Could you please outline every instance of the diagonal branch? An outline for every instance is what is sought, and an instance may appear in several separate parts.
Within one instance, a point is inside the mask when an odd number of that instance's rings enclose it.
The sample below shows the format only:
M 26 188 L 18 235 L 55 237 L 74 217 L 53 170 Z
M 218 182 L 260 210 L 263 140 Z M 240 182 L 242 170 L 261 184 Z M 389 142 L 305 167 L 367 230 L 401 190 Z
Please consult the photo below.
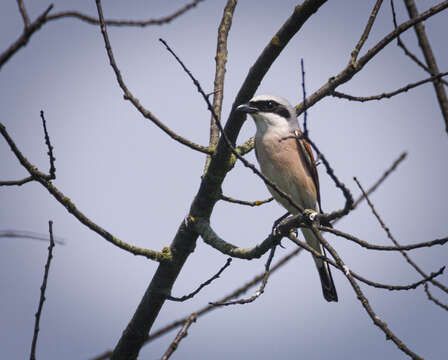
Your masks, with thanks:
M 36 358 L 35 354 L 37 341 L 39 330 L 39 326 L 44 300 L 45 302 L 45 294 L 50 266 L 51 261 L 53 257 L 52 252 L 55 245 L 53 234 L 53 221 L 49 220 L 49 225 L 50 243 L 48 249 L 48 255 L 47 260 L 45 266 L 43 281 L 40 289 L 41 291 L 38 309 L 35 315 L 35 322 L 34 333 L 31 347 L 30 360 L 35 360 Z
M 178 142 L 189 147 L 190 148 L 206 154 L 210 154 L 214 151 L 209 147 L 205 147 L 197 144 L 175 133 L 164 124 L 148 110 L 142 106 L 137 98 L 135 98 L 126 85 L 119 69 L 116 63 L 112 50 L 109 38 L 107 33 L 103 15 L 102 8 L 99 1 L 97 0 L 97 7 L 101 26 L 101 30 L 110 64 L 115 74 L 118 83 L 123 92 L 124 99 L 129 100 L 138 111 L 147 119 L 153 122 L 158 127 L 173 139 Z
M 439 74 L 417 82 L 409 84 L 392 92 L 387 93 L 383 93 L 378 95 L 363 97 L 354 96 L 339 92 L 333 91 L 330 95 L 334 97 L 346 99 L 351 101 L 366 102 L 366 101 L 379 100 L 386 98 L 390 98 L 397 95 L 408 91 L 409 90 L 419 86 L 428 82 L 431 82 L 444 76 L 448 76 L 448 72 L 444 72 Z
M 189 10 L 195 7 L 204 0 L 194 0 L 178 10 L 171 14 L 167 16 L 157 19 L 153 19 L 137 21 L 133 20 L 116 20 L 106 19 L 105 23 L 110 26 L 119 26 L 140 27 L 144 27 L 154 25 L 163 25 L 169 23 Z M 62 12 L 56 13 L 48 17 L 48 21 L 60 19 L 70 17 L 78 19 L 85 22 L 93 25 L 97 25 L 100 23 L 98 19 L 94 17 L 80 13 L 76 11 L 64 11 Z
M 129 244 L 117 238 L 85 216 L 82 212 L 78 210 L 74 203 L 57 188 L 52 183 L 47 175 L 41 172 L 25 158 L 9 135 L 4 125 L 0 123 L 0 132 L 21 164 L 30 174 L 32 178 L 40 183 L 47 189 L 49 193 L 83 224 L 98 234 L 106 240 L 118 247 L 135 255 L 140 255 L 159 262 L 170 261 L 171 257 L 171 253 L 169 249 L 165 249 L 161 252 L 151 250 L 137 247 Z
M 17 2 L 22 18 L 24 22 L 24 27 L 27 28 L 30 26 L 30 19 L 26 10 L 23 0 L 17 0 Z
M 36 31 L 40 29 L 43 24 L 47 21 L 47 16 L 53 7 L 52 3 L 35 21 L 24 28 L 23 32 L 16 41 L 9 46 L 10 47 L 0 54 L 0 70 L 4 64 L 19 50 L 27 44 L 30 38 Z
M 177 348 L 180 342 L 183 338 L 187 336 L 187 331 L 193 322 L 196 322 L 197 317 L 197 313 L 192 313 L 185 322 L 182 328 L 177 335 L 174 340 L 169 346 L 169 347 L 161 359 L 162 360 L 168 360 L 172 354 Z
M 371 13 L 369 17 L 369 19 L 363 32 L 360 39 L 351 54 L 351 58 L 350 62 L 353 63 L 355 62 L 360 51 L 362 47 L 367 39 L 369 35 L 374 22 L 382 4 L 383 0 L 377 0 Z
M 416 23 L 414 27 L 418 40 L 418 42 L 423 53 L 426 62 L 430 70 L 431 75 L 439 75 L 439 69 L 428 38 L 423 23 Z M 439 104 L 440 109 L 444 118 L 446 131 L 448 134 L 448 100 L 445 89 L 443 85 L 439 79 L 434 79 L 433 83 Z M 413 19 L 417 18 L 419 14 L 414 0 L 404 0 L 410 18 Z
M 325 97 L 330 95 L 340 85 L 347 82 L 355 75 L 373 58 L 396 37 L 416 24 L 421 22 L 431 17 L 448 8 L 448 0 L 445 0 L 413 18 L 401 24 L 395 30 L 391 32 L 370 49 L 358 60 L 354 64 L 351 63 L 338 74 L 332 77 L 320 88 L 306 99 L 306 108 L 309 108 L 314 105 Z M 297 115 L 301 114 L 304 110 L 303 102 L 296 106 Z

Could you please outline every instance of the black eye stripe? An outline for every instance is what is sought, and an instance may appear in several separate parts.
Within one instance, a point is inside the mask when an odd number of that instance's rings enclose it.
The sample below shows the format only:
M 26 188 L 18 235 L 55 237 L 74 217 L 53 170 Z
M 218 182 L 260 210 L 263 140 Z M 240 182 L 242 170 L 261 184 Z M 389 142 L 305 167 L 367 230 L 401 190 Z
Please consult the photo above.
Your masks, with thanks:
M 268 112 L 277 114 L 287 119 L 291 116 L 290 115 L 288 109 L 284 106 L 280 104 L 273 100 L 261 100 L 257 101 L 253 101 L 249 102 L 249 105 L 257 108 L 259 111 L 264 112 Z

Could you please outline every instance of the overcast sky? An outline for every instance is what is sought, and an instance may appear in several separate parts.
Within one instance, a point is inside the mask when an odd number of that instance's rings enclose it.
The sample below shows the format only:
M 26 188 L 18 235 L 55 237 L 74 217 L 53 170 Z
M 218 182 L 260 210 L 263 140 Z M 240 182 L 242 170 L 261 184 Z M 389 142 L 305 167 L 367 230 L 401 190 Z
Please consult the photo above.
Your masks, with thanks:
M 48 22 L 0 71 L 0 119 L 25 156 L 43 172 L 49 169 L 39 112 L 44 110 L 56 158 L 56 185 L 89 218 L 119 238 L 134 245 L 159 250 L 169 245 L 199 188 L 205 157 L 172 140 L 125 102 L 108 62 L 99 28 L 72 18 Z M 404 150 L 409 156 L 371 198 L 396 238 L 405 245 L 447 236 L 447 164 L 448 137 L 431 83 L 389 100 L 361 104 L 333 98 L 324 99 L 309 111 L 310 135 L 325 154 L 341 180 L 358 196 L 352 177 L 357 176 L 365 187 L 372 185 Z M 54 234 L 65 239 L 65 246 L 56 246 L 41 320 L 37 359 L 87 359 L 114 347 L 136 308 L 158 264 L 119 250 L 77 221 L 39 183 L 28 183 L 21 187 L 0 187 L 0 230 L 13 229 L 48 234 L 48 219 L 54 220 Z M 197 320 L 173 356 L 178 359 L 294 359 L 403 359 L 407 357 L 373 325 L 343 274 L 333 271 L 340 302 L 327 304 L 322 295 L 318 276 L 310 255 L 304 252 L 271 277 L 264 294 L 253 304 L 221 308 Z M 175 132 L 206 146 L 210 115 L 195 88 L 157 38 L 165 38 L 208 91 L 213 91 L 216 37 L 225 1 L 207 0 L 168 25 L 139 28 L 108 28 L 116 59 L 127 85 L 140 102 Z M 283 96 L 295 105 L 301 100 L 299 59 L 304 58 L 309 95 L 346 66 L 375 1 L 332 1 L 323 6 L 305 25 L 273 65 L 257 92 Z M 47 250 L 46 242 L 28 239 L 0 238 L 0 352 L 3 359 L 25 359 L 29 354 Z M 446 359 L 447 312 L 428 301 L 423 288 L 404 292 L 393 292 L 361 286 L 378 316 L 414 351 L 426 359 Z M 232 102 L 248 71 L 268 41 L 290 15 L 297 1 L 242 1 L 237 5 L 228 44 L 229 52 L 222 118 L 227 119 Z M 360 97 L 389 91 L 428 77 L 393 43 L 340 90 Z M 283 210 L 276 202 L 253 208 L 218 202 L 210 222 L 219 235 L 237 246 L 250 247 L 264 239 Z M 371 280 L 404 285 L 421 279 L 400 254 L 369 251 L 341 239 L 326 235 L 350 268 Z M 256 261 L 235 260 L 222 277 L 187 303 L 165 303 L 153 331 L 224 296 L 263 271 L 266 256 Z M 226 257 L 199 240 L 172 291 L 179 297 L 193 290 L 225 264 Z M 145 19 L 165 16 L 184 5 L 185 1 L 136 1 L 105 1 L 103 8 L 106 18 Z M 238 164 L 222 185 L 225 195 L 251 201 L 270 197 L 266 188 L 249 170 Z M 365 203 L 336 226 L 374 244 L 390 244 Z M 446 38 L 448 19 L 446 10 L 424 23 L 441 70 L 447 72 L 448 56 Z M 15 0 L 1 1 L 0 52 L 20 36 L 23 24 Z M 412 257 L 429 274 L 447 263 L 447 247 L 413 250 Z M 20 179 L 28 175 L 15 158 L 4 140 L 0 140 L 0 180 Z M 343 197 L 319 166 L 323 209 L 332 210 L 343 207 Z M 384 2 L 364 52 L 393 29 L 389 1 Z M 142 349 L 140 359 L 159 359 L 176 334 L 172 332 Z M 95 2 L 58 0 L 52 12 L 75 9 L 96 17 Z M 33 20 L 49 5 L 44 0 L 24 1 Z M 255 124 L 248 118 L 237 141 L 241 143 L 254 134 Z M 409 30 L 402 39 L 422 59 L 414 32 Z M 409 19 L 401 0 L 395 1 L 400 22 Z M 277 249 L 276 260 L 294 249 L 294 245 L 284 241 L 285 249 Z M 421 12 L 438 2 L 432 0 L 416 1 Z M 447 303 L 447 296 L 431 286 L 433 295 Z M 447 274 L 438 279 L 447 284 Z M 255 162 L 253 152 L 246 157 Z

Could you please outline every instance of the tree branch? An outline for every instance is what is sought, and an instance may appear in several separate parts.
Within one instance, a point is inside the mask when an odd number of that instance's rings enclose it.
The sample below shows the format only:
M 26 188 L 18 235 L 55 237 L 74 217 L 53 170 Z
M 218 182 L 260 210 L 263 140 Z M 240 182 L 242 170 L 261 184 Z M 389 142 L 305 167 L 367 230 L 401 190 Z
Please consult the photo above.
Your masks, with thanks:
M 24 22 L 24 27 L 27 28 L 30 26 L 30 19 L 26 10 L 23 0 L 17 0 L 18 7 Z
M 273 197 L 263 200 L 259 200 L 251 202 L 247 201 L 240 200 L 225 196 L 226 195 L 221 195 L 221 200 L 232 203 L 249 206 L 253 207 L 262 205 L 270 202 L 274 200 Z
M 142 116 L 151 121 L 174 140 L 194 150 L 207 154 L 213 153 L 212 148 L 201 146 L 175 133 L 164 124 L 148 110 L 142 106 L 137 98 L 135 98 L 126 85 L 123 79 L 120 71 L 116 63 L 106 29 L 100 0 L 96 1 L 101 27 L 101 32 L 103 37 L 108 58 L 111 66 L 115 74 L 118 83 L 123 92 L 124 99 L 130 101 L 133 105 L 142 115 Z
M 43 281 L 40 289 L 41 291 L 38 309 L 35 315 L 35 322 L 34 333 L 31 347 L 30 360 L 35 360 L 36 358 L 35 354 L 37 341 L 39 330 L 39 324 L 42 310 L 45 299 L 45 294 L 50 266 L 51 261 L 53 257 L 52 252 L 55 245 L 52 226 L 53 226 L 53 223 L 50 219 L 49 224 L 50 243 L 48 249 L 48 255 L 47 260 L 45 266 Z
M 419 86 L 428 82 L 431 82 L 444 76 L 448 76 L 448 72 L 444 72 L 426 79 L 413 83 L 407 85 L 392 92 L 387 93 L 383 93 L 378 95 L 363 97 L 354 96 L 335 91 L 330 94 L 331 96 L 345 99 L 353 101 L 363 102 L 375 100 L 380 100 L 386 98 L 390 98 L 397 95 L 408 91 L 409 90 Z
M 429 42 L 429 40 L 426 34 L 424 26 L 422 23 L 416 23 L 414 27 L 418 40 L 418 42 L 423 53 L 427 64 L 430 71 L 431 75 L 438 75 L 439 71 L 437 63 Z M 445 129 L 448 134 L 448 101 L 445 89 L 440 80 L 434 78 L 433 83 L 436 94 L 441 112 L 445 122 Z M 417 18 L 419 16 L 417 8 L 414 0 L 404 0 L 410 18 L 413 19 Z
M 187 336 L 187 331 L 193 322 L 196 322 L 197 317 L 197 313 L 192 313 L 185 322 L 182 328 L 177 335 L 174 340 L 170 345 L 168 349 L 161 359 L 162 360 L 167 360 L 177 348 L 180 342 L 183 338 Z

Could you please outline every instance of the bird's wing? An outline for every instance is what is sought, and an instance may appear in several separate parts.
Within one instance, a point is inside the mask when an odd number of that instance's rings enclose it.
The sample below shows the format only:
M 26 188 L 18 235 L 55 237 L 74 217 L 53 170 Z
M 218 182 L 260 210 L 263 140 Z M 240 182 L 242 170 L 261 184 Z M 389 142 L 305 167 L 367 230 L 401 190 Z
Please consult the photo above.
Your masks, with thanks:
M 319 210 L 322 212 L 319 181 L 317 169 L 311 146 L 305 139 L 301 138 L 302 134 L 303 134 L 301 130 L 296 130 L 295 133 L 299 151 L 305 160 L 305 164 L 306 168 L 311 176 L 316 189 L 317 201 L 319 206 Z

